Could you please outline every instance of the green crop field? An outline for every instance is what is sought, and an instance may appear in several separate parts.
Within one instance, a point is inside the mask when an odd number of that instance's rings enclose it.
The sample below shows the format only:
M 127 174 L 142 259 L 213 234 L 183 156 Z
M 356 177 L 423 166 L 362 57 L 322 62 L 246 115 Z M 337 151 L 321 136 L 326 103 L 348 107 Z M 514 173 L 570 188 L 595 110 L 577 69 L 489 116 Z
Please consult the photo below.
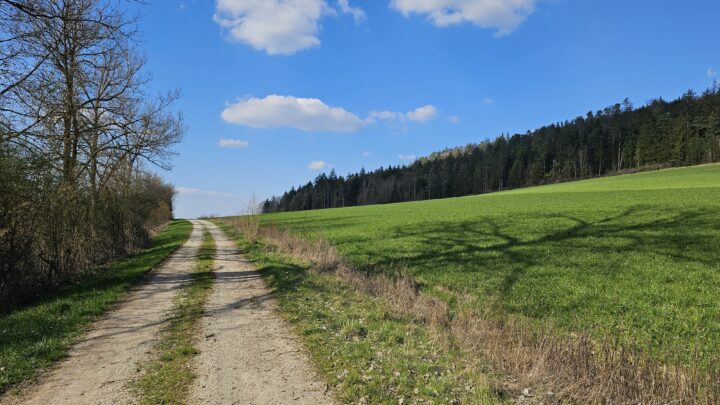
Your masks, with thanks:
M 350 263 L 377 271 L 407 270 L 425 290 L 452 303 L 459 294 L 470 294 L 484 310 L 492 309 L 499 316 L 517 316 L 571 330 L 591 331 L 595 336 L 610 336 L 626 344 L 636 345 L 652 355 L 672 362 L 710 364 L 720 358 L 720 165 L 706 165 L 529 188 L 478 196 L 408 203 L 263 215 L 263 222 L 287 227 L 308 238 L 323 238 L 335 245 Z

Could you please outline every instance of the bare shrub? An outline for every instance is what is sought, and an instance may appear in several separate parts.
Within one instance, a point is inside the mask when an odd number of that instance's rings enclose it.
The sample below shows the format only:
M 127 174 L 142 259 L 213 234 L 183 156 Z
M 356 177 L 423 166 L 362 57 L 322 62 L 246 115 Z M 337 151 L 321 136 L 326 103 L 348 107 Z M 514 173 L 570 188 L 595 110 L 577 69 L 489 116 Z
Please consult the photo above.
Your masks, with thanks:
M 147 244 L 153 230 L 166 223 L 171 218 L 173 188 L 155 176 L 138 174 L 131 179 L 129 189 L 107 189 L 95 194 L 68 186 L 42 168 L 32 167 L 26 160 L 13 157 L 0 151 L 0 189 L 4 190 L 0 195 L 0 311 L 31 301 L 58 285 L 73 281 L 84 274 L 95 271 L 106 261 L 136 252 Z
M 519 398 L 527 388 L 531 396 L 523 396 L 523 403 L 658 404 L 676 403 L 683 404 L 720 404 L 720 371 L 718 367 L 703 369 L 690 365 L 682 366 L 665 364 L 652 358 L 641 350 L 611 339 L 599 341 L 591 337 L 589 333 L 568 334 L 547 325 L 540 326 L 518 317 L 498 317 L 481 311 L 482 306 L 466 295 L 459 297 L 456 312 L 451 317 L 446 303 L 421 291 L 406 271 L 395 271 L 395 277 L 355 269 L 343 261 L 335 248 L 325 241 L 309 241 L 294 235 L 289 231 L 267 226 L 260 229 L 258 236 L 281 251 L 310 263 L 313 272 L 333 272 L 347 284 L 372 296 L 382 298 L 397 312 L 433 327 L 441 336 L 454 342 L 468 352 L 480 358 L 494 371 L 501 373 L 496 389 L 511 398 Z
M 258 239 L 258 233 L 260 225 L 261 204 L 254 193 L 253 193 L 246 204 L 243 214 L 238 216 L 233 217 L 230 220 L 232 226 L 242 234 L 245 239 L 253 243 L 255 243 Z

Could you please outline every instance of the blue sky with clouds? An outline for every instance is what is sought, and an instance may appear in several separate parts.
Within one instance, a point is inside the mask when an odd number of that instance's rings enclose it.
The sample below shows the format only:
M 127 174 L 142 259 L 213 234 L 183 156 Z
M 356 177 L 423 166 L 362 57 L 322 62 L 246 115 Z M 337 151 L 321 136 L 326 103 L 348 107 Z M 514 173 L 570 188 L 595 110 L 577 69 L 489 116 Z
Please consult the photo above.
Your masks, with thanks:
M 674 98 L 691 88 L 702 91 L 720 73 L 720 23 L 720 2 L 713 0 L 672 1 L 668 0 L 363 0 L 163 0 L 142 7 L 143 47 L 156 91 L 181 88 L 184 94 L 178 105 L 190 130 L 178 149 L 173 171 L 161 173 L 179 189 L 175 215 L 191 218 L 203 214 L 230 214 L 242 211 L 249 194 L 265 198 L 311 180 L 320 172 L 335 169 L 340 174 L 402 163 L 443 148 L 492 138 L 503 132 L 519 132 L 582 115 L 629 97 L 638 106 L 655 97 Z

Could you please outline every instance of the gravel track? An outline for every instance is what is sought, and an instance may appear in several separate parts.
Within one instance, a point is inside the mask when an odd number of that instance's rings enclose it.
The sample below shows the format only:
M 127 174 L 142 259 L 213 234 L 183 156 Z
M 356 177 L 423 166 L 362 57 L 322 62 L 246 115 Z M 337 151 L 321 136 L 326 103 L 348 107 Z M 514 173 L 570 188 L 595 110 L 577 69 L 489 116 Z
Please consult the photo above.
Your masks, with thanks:
M 197 221 L 193 221 L 193 230 L 187 242 L 169 257 L 161 266 L 151 273 L 150 280 L 133 289 L 125 300 L 96 323 L 85 337 L 71 349 L 67 358 L 40 377 L 38 383 L 28 386 L 18 394 L 8 394 L 0 400 L 1 404 L 66 404 L 70 405 L 87 404 L 131 404 L 135 402 L 127 384 L 138 375 L 138 364 L 147 358 L 155 345 L 161 329 L 173 310 L 173 299 L 178 291 L 189 278 L 202 238 L 202 228 Z
M 202 333 L 198 347 L 200 351 L 196 364 L 197 379 L 191 390 L 191 403 L 198 404 L 332 404 L 332 399 L 326 394 L 325 385 L 311 368 L 306 354 L 283 319 L 277 313 L 275 303 L 263 281 L 255 269 L 238 251 L 236 244 L 212 223 L 203 222 L 215 238 L 217 253 L 215 264 L 215 284 L 207 305 L 207 312 L 202 321 Z
M 211 222 L 193 221 L 193 230 L 188 241 L 151 274 L 150 279 L 132 290 L 126 298 L 97 322 L 82 340 L 71 349 L 67 358 L 41 375 L 38 381 L 22 388 L 19 393 L 8 393 L 0 399 L 0 404 L 56 404 L 60 405 L 99 404 L 137 404 L 129 385 L 139 374 L 139 365 L 150 357 L 164 326 L 172 314 L 174 297 L 190 278 L 202 240 L 202 230 L 205 226 L 213 235 L 216 245 L 215 272 L 216 276 L 201 327 L 202 331 L 197 346 L 200 352 L 194 362 L 196 377 L 189 400 L 190 404 L 332 404 L 333 400 L 312 368 L 304 351 L 285 322 L 278 314 L 270 292 L 255 269 L 238 251 L 236 244 Z

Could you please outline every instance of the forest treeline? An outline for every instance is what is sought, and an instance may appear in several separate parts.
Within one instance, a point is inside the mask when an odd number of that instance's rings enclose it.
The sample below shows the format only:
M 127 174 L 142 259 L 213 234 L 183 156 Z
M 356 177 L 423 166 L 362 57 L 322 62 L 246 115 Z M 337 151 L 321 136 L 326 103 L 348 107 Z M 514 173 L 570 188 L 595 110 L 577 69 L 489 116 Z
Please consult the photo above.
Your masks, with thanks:
M 631 171 L 665 167 L 693 165 L 720 161 L 720 87 L 715 83 L 700 95 L 690 91 L 674 101 L 654 100 L 640 108 L 634 108 L 628 100 L 573 120 L 545 126 L 524 134 L 502 135 L 493 140 L 444 150 L 419 159 L 410 165 L 382 168 L 338 177 L 334 171 L 319 175 L 315 180 L 264 202 L 262 211 L 269 212 L 318 209 L 463 196 L 536 185 L 587 178 Z
M 44 295 L 54 287 L 71 281 L 111 260 L 136 252 L 147 244 L 154 230 L 171 219 L 174 188 L 147 170 L 151 165 L 168 168 L 172 145 L 179 142 L 185 131 L 181 116 L 171 110 L 177 91 L 151 98 L 147 94 L 149 79 L 143 71 L 144 60 L 137 48 L 136 21 L 127 15 L 125 3 L 108 0 L 0 0 L 0 311 Z

